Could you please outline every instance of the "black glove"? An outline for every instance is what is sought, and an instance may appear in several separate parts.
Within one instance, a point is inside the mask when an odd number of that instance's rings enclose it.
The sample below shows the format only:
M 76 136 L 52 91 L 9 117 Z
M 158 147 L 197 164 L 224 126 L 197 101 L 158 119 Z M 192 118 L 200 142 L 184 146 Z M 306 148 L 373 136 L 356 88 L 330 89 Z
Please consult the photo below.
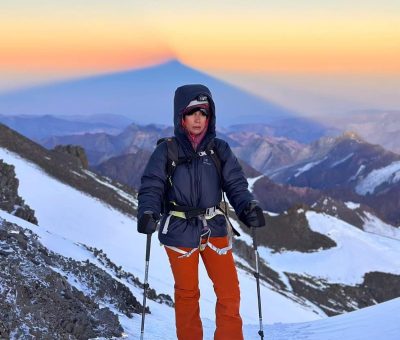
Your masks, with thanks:
M 139 219 L 137 225 L 137 229 L 139 233 L 147 234 L 151 234 L 155 232 L 156 230 L 158 221 L 154 213 L 150 211 L 145 211 L 141 217 Z
M 251 200 L 247 205 L 240 215 L 239 218 L 247 227 L 252 228 L 250 227 L 257 228 L 265 226 L 265 220 L 262 209 L 258 206 L 258 202 L 254 200 Z

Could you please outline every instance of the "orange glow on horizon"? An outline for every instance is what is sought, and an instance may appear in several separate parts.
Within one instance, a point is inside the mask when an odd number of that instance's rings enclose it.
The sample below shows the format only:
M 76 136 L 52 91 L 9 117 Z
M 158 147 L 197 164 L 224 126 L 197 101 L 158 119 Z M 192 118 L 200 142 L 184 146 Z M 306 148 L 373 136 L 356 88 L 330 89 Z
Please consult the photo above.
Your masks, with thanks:
M 153 30 L 144 25 L 132 26 L 125 22 L 119 22 L 103 24 L 93 19 L 70 23 L 52 20 L 39 23 L 28 17 L 22 26 L 10 20 L 0 21 L 0 39 L 1 43 L 0 64 L 0 69 L 34 72 L 41 70 L 45 73 L 50 71 L 59 72 L 80 71 L 87 72 L 93 71 L 102 72 L 112 70 L 128 69 L 156 64 L 175 57 L 168 44 L 161 40 Z
M 151 20 L 137 16 L 119 18 L 113 15 L 98 17 L 81 12 L 64 18 L 61 14 L 41 17 L 26 16 L 17 18 L 0 15 L 0 70 L 60 72 L 79 71 L 104 71 L 135 68 L 159 63 L 168 59 L 177 58 L 189 66 L 210 70 L 247 72 L 322 73 L 372 73 L 383 74 L 400 73 L 400 22 L 396 16 L 361 15 L 347 14 L 347 16 L 322 12 L 309 14 L 290 12 L 259 13 L 253 12 L 229 13 L 225 16 L 212 12 L 205 13 L 198 22 L 190 14 L 177 11 L 168 13 L 164 11 L 151 15 Z
M 324 16 L 308 17 L 294 16 L 262 18 L 261 14 L 257 16 L 253 14 L 251 18 L 236 17 L 227 19 L 214 17 L 208 20 L 213 24 L 200 30 L 191 29 L 190 20 L 170 25 L 166 34 L 180 59 L 189 64 L 205 69 L 223 71 L 295 73 L 380 73 L 385 74 L 400 73 L 400 21 L 392 17 L 368 16 L 355 18 L 351 16 L 326 18 Z M 188 26 L 188 30 L 180 30 L 181 26 Z
M 181 55 L 180 58 L 188 64 L 197 66 L 202 69 L 221 71 L 235 71 L 253 73 L 261 72 L 264 73 L 339 73 L 394 74 L 400 74 L 400 55 L 384 55 L 377 53 L 361 54 L 354 54 L 322 52 L 309 53 L 300 51 L 287 54 L 276 52 L 260 53 L 257 55 L 242 54 L 236 53 L 234 58 L 226 57 L 224 53 L 215 54 L 208 60 L 202 57 Z M 241 68 L 239 65 L 247 65 Z

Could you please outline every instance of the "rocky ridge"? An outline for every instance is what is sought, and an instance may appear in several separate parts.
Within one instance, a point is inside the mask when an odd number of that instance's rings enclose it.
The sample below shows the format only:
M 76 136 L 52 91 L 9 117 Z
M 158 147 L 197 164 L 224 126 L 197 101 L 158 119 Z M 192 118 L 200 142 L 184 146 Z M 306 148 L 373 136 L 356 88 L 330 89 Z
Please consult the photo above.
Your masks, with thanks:
M 48 339 L 87 339 L 100 336 L 112 337 L 121 336 L 123 331 L 116 315 L 107 308 L 99 307 L 100 298 L 96 302 L 72 285 L 67 273 L 78 272 L 94 281 L 101 278 L 107 278 L 107 274 L 98 272 L 93 265 L 77 262 L 60 256 L 49 251 L 38 242 L 37 236 L 32 232 L 0 219 L 0 311 L 0 338 L 7 338 L 14 337 L 28 339 L 43 338 L 44 333 Z M 128 305 L 130 312 L 139 313 L 140 305 L 132 295 Z M 124 301 L 124 294 L 113 292 L 113 298 Z M 103 299 L 104 304 L 110 304 L 109 300 Z M 93 292 L 98 290 L 93 286 Z M 107 284 L 103 289 L 108 289 Z
M 77 261 L 52 252 L 42 245 L 37 235 L 29 229 L 25 229 L 0 218 L 0 310 L 7 312 L 0 315 L 0 338 L 13 335 L 30 339 L 46 334 L 52 339 L 87 339 L 100 336 L 109 338 L 123 336 L 123 330 L 114 312 L 122 313 L 129 318 L 136 317 L 142 312 L 142 306 L 131 292 L 129 286 L 143 289 L 144 285 L 138 278 L 112 263 L 103 251 L 84 245 L 79 245 L 93 255 L 93 260 Z M 165 294 L 159 294 L 150 287 L 147 295 L 149 299 L 173 307 L 174 304 L 171 297 Z M 149 307 L 145 310 L 150 313 Z

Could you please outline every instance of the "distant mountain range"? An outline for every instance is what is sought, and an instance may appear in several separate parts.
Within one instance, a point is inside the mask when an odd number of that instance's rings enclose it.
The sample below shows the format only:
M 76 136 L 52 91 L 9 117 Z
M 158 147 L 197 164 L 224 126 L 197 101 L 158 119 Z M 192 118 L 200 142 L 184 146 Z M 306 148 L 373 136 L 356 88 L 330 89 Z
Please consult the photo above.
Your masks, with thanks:
M 231 133 L 236 132 L 248 132 L 257 134 L 261 136 L 278 137 L 282 137 L 302 143 L 310 143 L 324 136 L 334 136 L 339 135 L 342 130 L 338 127 L 334 127 L 333 125 L 322 123 L 312 119 L 301 117 L 295 117 L 293 118 L 283 118 L 267 124 L 238 124 L 230 126 L 227 131 Z
M 314 152 L 311 156 L 301 161 L 272 173 L 271 177 L 274 181 L 298 187 L 310 188 L 321 191 L 328 195 L 342 200 L 363 203 L 375 210 L 382 218 L 396 226 L 400 225 L 399 199 L 400 195 L 400 155 L 386 150 L 380 146 L 368 143 L 354 133 L 347 133 L 335 139 L 329 138 L 319 150 Z
M 50 140 L 53 140 L 50 145 L 63 144 L 67 144 L 64 139 L 72 139 L 79 144 L 83 143 L 80 136 L 90 134 L 100 134 L 105 133 L 109 135 L 117 135 L 126 130 L 124 134 L 135 133 L 136 129 L 127 127 L 133 123 L 131 119 L 118 115 L 104 114 L 102 115 L 78 116 L 66 116 L 58 117 L 50 115 L 18 115 L 12 116 L 0 115 L 0 122 L 17 131 L 27 137 L 48 146 Z M 302 143 L 308 143 L 316 140 L 324 136 L 334 136 L 339 134 L 339 129 L 330 127 L 309 119 L 303 118 L 290 118 L 276 121 L 271 123 L 245 124 L 237 124 L 224 128 L 217 127 L 218 133 L 223 134 L 233 146 L 239 145 L 234 139 L 241 138 L 248 139 L 246 136 L 250 136 L 254 135 L 269 141 L 279 138 L 290 140 Z M 172 129 L 165 125 L 161 124 L 149 124 L 155 129 L 168 131 L 169 136 L 173 134 Z M 228 134 L 232 135 L 233 139 L 229 139 Z M 138 124 L 133 125 L 140 127 Z M 166 135 L 161 133 L 162 136 Z
M 172 127 L 161 126 L 157 126 L 153 124 L 144 126 L 138 125 L 133 123 L 128 126 L 119 133 L 114 135 L 103 133 L 92 133 L 76 134 L 60 136 L 54 136 L 41 140 L 41 144 L 47 148 L 51 149 L 59 145 L 81 145 L 86 151 L 90 163 L 93 167 L 113 157 L 135 153 L 139 150 L 143 150 L 152 151 L 155 147 L 158 140 L 165 137 L 173 136 L 174 132 Z M 217 136 L 224 139 L 230 143 L 232 147 L 241 145 L 237 141 L 218 131 Z
M 80 145 L 85 149 L 90 165 L 94 166 L 111 158 L 123 155 L 136 153 L 140 149 L 152 151 L 160 138 L 173 135 L 173 131 L 172 127 L 168 127 L 160 128 L 154 125 L 140 126 L 135 124 L 131 124 L 120 133 L 116 135 L 112 135 L 105 133 L 90 133 L 62 136 L 53 136 L 42 141 L 42 145 L 50 149 L 60 144 L 67 145 Z
M 218 124 L 222 126 L 243 123 L 266 123 L 285 118 L 296 117 L 296 113 L 254 95 L 209 75 L 188 67 L 176 60 L 164 64 L 137 70 L 101 75 L 29 88 L 0 95 L 0 114 L 7 115 L 47 115 L 60 116 L 106 114 L 122 115 L 138 123 L 145 124 L 164 124 L 171 125 L 173 120 L 173 98 L 175 89 L 180 85 L 192 83 L 201 83 L 207 85 L 212 92 L 216 105 Z
M 6 125 L 24 135 L 38 142 L 50 137 L 64 135 L 103 132 L 111 134 L 116 134 L 132 122 L 132 121 L 122 116 L 108 115 L 106 117 L 103 115 L 96 115 L 85 117 L 80 117 L 76 116 L 70 117 L 57 117 L 49 115 L 40 116 L 26 115 L 8 116 L 4 115 L 0 115 L 0 122 Z
M 258 170 L 264 173 L 274 171 L 275 169 L 305 158 L 313 152 L 313 148 L 301 143 L 297 140 L 314 140 L 326 135 L 337 134 L 337 131 L 316 124 L 312 121 L 296 118 L 286 120 L 287 125 L 280 127 L 268 124 L 238 124 L 228 128 L 217 130 L 217 136 L 229 142 L 237 155 Z M 77 132 L 63 135 L 62 133 L 72 123 L 68 122 L 65 129 L 61 126 L 59 131 L 38 141 L 47 148 L 53 148 L 60 144 L 71 144 L 83 146 L 88 154 L 89 162 L 94 166 L 109 158 L 135 152 L 140 149 L 152 151 L 158 139 L 173 135 L 173 127 L 152 124 L 144 126 L 135 124 L 131 124 L 119 132 L 113 134 L 88 130 L 87 133 Z M 50 117 L 47 125 L 46 120 L 49 116 L 36 118 L 40 121 L 36 122 L 34 117 L 30 116 L 28 121 L 22 125 L 15 127 L 16 130 L 36 140 L 37 133 L 36 126 L 39 124 L 51 126 L 46 130 L 52 132 L 51 125 L 53 121 L 59 118 Z M 297 137 L 290 138 L 293 128 L 298 132 Z M 82 126 L 80 122 L 75 122 L 78 129 Z M 30 128 L 20 128 L 30 124 Z M 96 128 L 101 129 L 97 123 Z M 318 125 L 318 131 L 314 129 Z M 305 137 L 300 138 L 301 134 Z M 299 134 L 302 129 L 303 133 Z
M 267 126 L 254 126 L 260 133 L 239 131 L 239 124 L 230 132 L 226 128 L 224 134 L 219 133 L 220 137 L 227 140 L 244 166 L 269 176 L 272 180 L 265 179 L 256 183 L 255 190 L 265 209 L 280 213 L 296 203 L 313 204 L 324 196 L 330 196 L 343 201 L 351 201 L 364 204 L 372 209 L 384 220 L 394 225 L 400 225 L 399 203 L 397 198 L 400 194 L 400 155 L 390 152 L 379 146 L 368 143 L 352 132 L 345 133 L 337 137 L 323 137 L 310 144 L 304 144 L 286 138 L 265 136 L 261 134 Z M 143 126 L 131 124 L 119 134 L 111 135 L 104 133 L 92 133 L 64 136 L 54 136 L 43 141 L 43 145 L 50 149 L 60 145 L 80 145 L 85 149 L 91 168 L 105 176 L 110 177 L 135 188 L 139 187 L 141 174 L 158 139 L 173 135 L 172 127 L 160 127 L 153 125 Z M 243 128 L 249 130 L 254 128 L 246 124 Z

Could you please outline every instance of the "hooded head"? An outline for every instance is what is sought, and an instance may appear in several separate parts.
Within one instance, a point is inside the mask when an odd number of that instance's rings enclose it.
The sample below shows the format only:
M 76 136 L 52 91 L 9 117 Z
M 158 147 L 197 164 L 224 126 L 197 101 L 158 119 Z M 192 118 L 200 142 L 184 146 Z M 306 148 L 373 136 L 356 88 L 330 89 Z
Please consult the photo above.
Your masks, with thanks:
M 197 109 L 207 110 L 209 117 L 208 128 L 204 139 L 209 140 L 215 136 L 215 126 L 216 124 L 215 107 L 210 90 L 206 86 L 199 84 L 189 84 L 177 88 L 175 92 L 174 103 L 174 132 L 176 137 L 182 141 L 186 139 L 186 133 L 181 123 L 184 114 Z

